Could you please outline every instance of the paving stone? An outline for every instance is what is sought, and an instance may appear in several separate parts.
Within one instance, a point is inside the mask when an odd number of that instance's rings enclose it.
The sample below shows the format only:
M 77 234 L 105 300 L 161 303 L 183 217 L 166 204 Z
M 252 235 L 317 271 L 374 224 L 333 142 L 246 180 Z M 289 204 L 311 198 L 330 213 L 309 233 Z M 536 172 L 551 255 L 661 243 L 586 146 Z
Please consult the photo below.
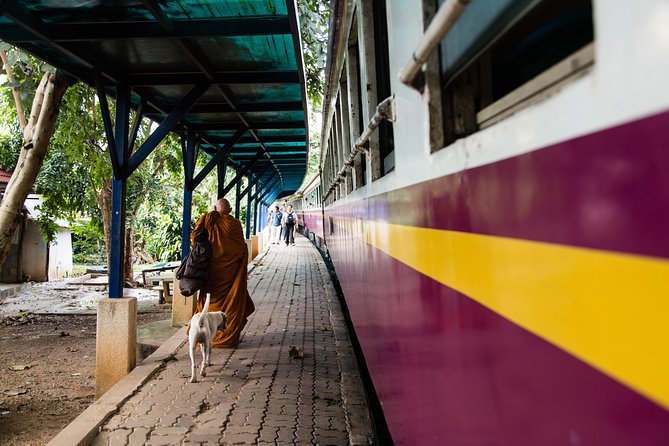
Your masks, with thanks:
M 128 439 L 128 446 L 142 446 L 146 444 L 148 435 L 150 431 L 146 428 L 135 428 L 132 432 Z
M 110 445 L 110 437 L 112 436 L 113 432 L 114 431 L 101 431 L 96 437 L 91 444 L 93 445 L 91 446 L 106 446 Z

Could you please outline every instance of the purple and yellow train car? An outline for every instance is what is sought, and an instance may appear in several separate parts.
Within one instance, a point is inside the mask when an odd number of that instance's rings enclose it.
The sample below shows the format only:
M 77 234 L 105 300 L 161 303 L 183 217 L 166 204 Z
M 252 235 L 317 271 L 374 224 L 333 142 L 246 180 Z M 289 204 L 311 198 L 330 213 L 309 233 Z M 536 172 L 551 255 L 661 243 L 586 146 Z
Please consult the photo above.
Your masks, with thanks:
M 316 175 L 310 181 L 302 190 L 299 197 L 294 196 L 292 202 L 295 210 L 298 214 L 299 222 L 299 230 L 315 244 L 320 248 L 325 249 L 325 239 L 323 231 L 323 211 L 321 203 L 321 197 L 320 176 Z
M 408 445 L 669 445 L 669 174 L 669 3 L 665 0 L 471 0 L 334 0 L 323 127 L 320 180 L 323 232 L 361 348 L 393 442 Z

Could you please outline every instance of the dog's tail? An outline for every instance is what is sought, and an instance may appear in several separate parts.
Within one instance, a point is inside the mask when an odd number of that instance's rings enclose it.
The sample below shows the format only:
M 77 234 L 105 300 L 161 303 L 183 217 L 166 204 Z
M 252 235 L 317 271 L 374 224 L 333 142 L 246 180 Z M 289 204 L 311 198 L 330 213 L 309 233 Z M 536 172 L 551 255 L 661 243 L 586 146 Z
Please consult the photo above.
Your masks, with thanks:
M 202 315 L 199 320 L 199 326 L 202 327 L 204 323 L 205 318 L 204 317 L 208 311 L 209 306 L 210 302 L 210 293 L 207 293 L 205 303 L 203 307 L 203 309 L 201 313 Z

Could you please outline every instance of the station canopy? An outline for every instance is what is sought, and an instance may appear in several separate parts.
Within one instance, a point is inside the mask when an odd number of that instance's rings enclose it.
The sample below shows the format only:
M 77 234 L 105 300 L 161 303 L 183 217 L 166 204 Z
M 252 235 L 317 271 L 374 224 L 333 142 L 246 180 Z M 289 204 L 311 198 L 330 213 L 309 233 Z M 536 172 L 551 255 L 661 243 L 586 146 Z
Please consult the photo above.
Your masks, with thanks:
M 200 149 L 212 156 L 220 151 L 226 154 L 221 158 L 240 171 L 251 164 L 247 174 L 276 185 L 266 195 L 269 199 L 290 194 L 299 188 L 306 171 L 308 143 L 306 97 L 304 85 L 304 74 L 295 4 L 292 0 L 38 0 L 0 1 L 0 39 L 30 53 L 87 84 L 100 86 L 113 96 L 119 86 L 129 87 L 132 108 L 142 110 L 143 115 L 157 122 L 163 121 L 190 96 L 197 99 L 185 107 L 185 112 L 174 129 L 179 132 L 188 131 L 196 135 Z M 229 151 L 225 144 L 242 130 L 243 134 Z

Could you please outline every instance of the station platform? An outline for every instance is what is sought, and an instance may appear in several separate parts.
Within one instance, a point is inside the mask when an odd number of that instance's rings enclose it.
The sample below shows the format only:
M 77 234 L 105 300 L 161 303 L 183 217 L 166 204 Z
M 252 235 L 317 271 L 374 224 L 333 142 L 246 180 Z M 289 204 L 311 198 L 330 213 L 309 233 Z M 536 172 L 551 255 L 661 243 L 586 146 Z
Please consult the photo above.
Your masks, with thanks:
M 374 444 L 374 434 L 362 382 L 339 302 L 326 267 L 318 251 L 305 237 L 296 236 L 296 246 L 270 245 L 255 260 L 249 276 L 249 291 L 256 307 L 242 334 L 240 345 L 234 349 L 214 349 L 207 375 L 197 383 L 190 383 L 190 361 L 184 327 L 91 406 L 51 441 L 50 445 L 212 445 L 216 444 L 245 445 L 353 445 Z

